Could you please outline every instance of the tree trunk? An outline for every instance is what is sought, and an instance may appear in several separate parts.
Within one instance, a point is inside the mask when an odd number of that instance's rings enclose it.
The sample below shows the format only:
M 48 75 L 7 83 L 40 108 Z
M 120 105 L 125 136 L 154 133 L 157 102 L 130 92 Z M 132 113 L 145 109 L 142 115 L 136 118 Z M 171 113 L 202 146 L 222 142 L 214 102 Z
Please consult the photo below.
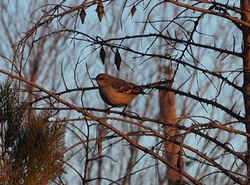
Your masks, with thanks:
M 170 169 L 167 170 L 167 172 L 166 176 L 168 180 L 169 185 L 175 185 L 182 184 L 182 180 L 181 171 L 183 169 L 181 153 L 181 146 L 170 141 L 176 141 L 181 143 L 181 139 L 179 135 L 179 130 L 173 126 L 177 126 L 179 123 L 177 119 L 176 112 L 176 107 L 175 96 L 174 92 L 167 91 L 163 90 L 160 90 L 159 95 L 160 110 L 160 114 L 161 120 L 165 122 L 166 123 L 165 130 L 165 135 L 166 139 L 165 144 L 165 156 L 169 163 L 173 166 L 180 170 L 177 171 Z M 172 72 L 170 68 L 166 68 L 165 73 L 167 74 L 167 78 L 170 79 L 172 78 Z M 168 87 L 171 87 L 172 84 L 167 84 Z M 174 125 L 172 126 L 167 126 L 169 125 Z
M 244 93 L 245 115 L 246 113 L 245 119 L 246 131 L 249 135 L 250 133 L 250 29 L 246 27 L 243 27 L 242 32 L 243 30 L 243 39 L 244 45 L 243 56 L 244 54 L 243 63 L 244 80 L 243 85 Z M 243 11 L 243 18 L 242 16 L 243 21 L 250 23 L 250 4 L 249 0 L 242 0 L 241 3 L 241 7 Z M 249 181 L 250 173 L 250 139 L 248 136 L 247 141 L 247 168 L 248 184 L 250 185 L 250 179 Z

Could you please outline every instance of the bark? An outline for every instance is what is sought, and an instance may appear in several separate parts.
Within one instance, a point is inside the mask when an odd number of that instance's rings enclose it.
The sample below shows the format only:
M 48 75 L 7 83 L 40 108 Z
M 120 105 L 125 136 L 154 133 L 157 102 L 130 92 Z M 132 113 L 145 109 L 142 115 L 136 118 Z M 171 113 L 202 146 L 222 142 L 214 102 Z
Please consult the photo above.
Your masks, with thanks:
M 170 185 L 174 185 L 181 184 L 182 182 L 181 170 L 183 169 L 181 153 L 181 146 L 173 143 L 171 140 L 179 142 L 181 142 L 181 138 L 177 135 L 180 133 L 178 129 L 173 126 L 180 124 L 179 123 L 176 114 L 176 108 L 175 95 L 173 92 L 162 90 L 160 90 L 159 95 L 160 110 L 160 114 L 161 120 L 165 122 L 166 123 L 165 130 L 165 135 L 166 139 L 165 144 L 165 156 L 169 163 L 178 169 L 178 171 L 176 171 L 172 169 L 168 169 L 167 172 L 166 176 Z M 172 75 L 172 70 L 171 72 L 170 68 L 166 68 L 165 71 L 166 74 L 168 79 L 171 79 Z M 167 84 L 168 88 L 169 87 L 173 84 Z M 174 125 L 172 126 L 166 126 L 168 125 Z
M 249 27 L 244 27 L 242 28 L 243 34 L 243 40 L 244 44 L 243 57 L 244 55 L 243 62 L 244 81 L 243 88 L 244 95 L 245 113 L 245 119 L 246 131 L 249 135 L 250 133 L 250 32 Z M 243 9 L 243 13 L 242 18 L 244 22 L 250 23 L 250 4 L 249 0 L 242 0 L 241 3 L 241 8 Z M 247 141 L 247 176 L 250 177 L 250 139 L 248 136 Z M 248 177 L 248 181 L 247 184 L 250 184 L 250 181 Z

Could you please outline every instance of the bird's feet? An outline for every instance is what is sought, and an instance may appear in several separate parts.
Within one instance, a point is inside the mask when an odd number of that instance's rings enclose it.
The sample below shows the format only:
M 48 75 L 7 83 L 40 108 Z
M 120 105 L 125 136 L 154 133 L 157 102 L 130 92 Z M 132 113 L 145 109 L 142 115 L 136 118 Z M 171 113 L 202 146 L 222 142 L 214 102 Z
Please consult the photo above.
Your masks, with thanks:
M 109 108 L 105 109 L 105 113 L 110 114 L 111 113 L 111 109 L 115 107 L 114 106 L 110 106 L 112 107 L 107 107 Z

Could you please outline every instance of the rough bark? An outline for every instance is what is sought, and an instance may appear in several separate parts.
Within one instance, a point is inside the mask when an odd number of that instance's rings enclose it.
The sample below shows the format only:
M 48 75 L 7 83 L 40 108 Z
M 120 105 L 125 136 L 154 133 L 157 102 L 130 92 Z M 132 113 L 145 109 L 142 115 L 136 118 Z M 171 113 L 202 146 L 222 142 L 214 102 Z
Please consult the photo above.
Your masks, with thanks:
M 180 124 L 179 123 L 176 114 L 176 106 L 175 95 L 173 92 L 162 90 L 160 90 L 159 95 L 160 110 L 160 114 L 161 120 L 165 122 L 166 123 L 165 130 L 165 135 L 166 139 L 165 144 L 165 156 L 169 163 L 178 169 L 178 171 L 177 171 L 170 169 L 167 170 L 167 174 L 166 176 L 170 185 L 174 185 L 181 184 L 182 180 L 181 171 L 183 166 L 182 163 L 181 150 L 181 146 L 173 143 L 171 140 L 174 141 L 181 142 L 181 138 L 177 135 L 180 133 L 178 129 L 173 126 Z M 170 68 L 166 68 L 165 71 L 166 74 L 168 79 L 172 79 L 172 72 Z M 171 87 L 172 84 L 167 84 L 168 87 Z M 166 126 L 168 125 L 174 125 L 172 126 Z
M 250 32 L 249 28 L 245 27 L 242 28 L 243 34 L 244 49 L 243 52 L 244 56 L 243 61 L 244 83 L 243 85 L 244 93 L 245 113 L 246 114 L 245 119 L 246 131 L 249 135 L 250 131 Z M 242 18 L 244 22 L 250 23 L 250 4 L 249 0 L 242 0 L 241 3 L 241 7 L 243 10 L 243 14 Z M 247 176 L 250 177 L 250 139 L 248 136 L 247 141 Z M 247 184 L 250 184 L 250 180 L 249 179 Z

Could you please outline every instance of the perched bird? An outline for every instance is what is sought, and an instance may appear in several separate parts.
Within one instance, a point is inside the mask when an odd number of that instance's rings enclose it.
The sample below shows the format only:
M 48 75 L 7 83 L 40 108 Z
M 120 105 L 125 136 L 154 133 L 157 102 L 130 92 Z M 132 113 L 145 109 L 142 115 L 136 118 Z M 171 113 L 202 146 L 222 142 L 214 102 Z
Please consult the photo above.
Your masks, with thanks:
M 99 87 L 99 91 L 102 98 L 105 103 L 110 105 L 114 107 L 118 107 L 125 106 L 125 107 L 130 104 L 135 97 L 139 94 L 145 94 L 145 93 L 142 88 L 132 83 L 112 76 L 107 74 L 102 73 L 96 76 L 98 77 L 94 78 L 97 82 Z

